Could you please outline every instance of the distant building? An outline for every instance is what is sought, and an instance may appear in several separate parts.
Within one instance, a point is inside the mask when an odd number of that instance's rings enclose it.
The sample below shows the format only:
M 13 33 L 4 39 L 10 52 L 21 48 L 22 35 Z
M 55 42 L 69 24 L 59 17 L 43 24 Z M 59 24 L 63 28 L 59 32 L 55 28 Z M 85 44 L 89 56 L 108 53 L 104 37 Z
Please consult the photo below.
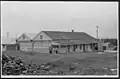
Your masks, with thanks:
M 111 51 L 114 47 L 114 45 L 113 45 L 109 42 L 105 42 L 107 43 L 103 43 L 102 47 L 103 45 L 103 50 L 110 50 L 111 48 Z
M 32 51 L 32 50 L 36 52 L 47 53 L 49 52 L 49 47 L 52 46 L 53 48 L 57 48 L 58 49 L 60 53 L 71 52 L 76 51 L 83 52 L 92 51 L 96 51 L 98 48 L 98 51 L 100 46 L 99 45 L 100 41 L 99 43 L 98 40 L 91 36 L 86 33 L 82 32 L 73 32 L 75 31 L 69 32 L 53 31 L 41 31 L 40 33 L 36 34 L 25 34 L 25 33 L 20 36 L 17 40 L 17 42 L 20 46 L 20 50 L 23 51 Z
M 2 51 L 11 50 L 17 50 L 17 48 L 16 39 L 14 38 L 9 38 L 11 37 L 7 38 L 9 37 L 4 37 L 3 36 L 1 45 L 2 47 Z

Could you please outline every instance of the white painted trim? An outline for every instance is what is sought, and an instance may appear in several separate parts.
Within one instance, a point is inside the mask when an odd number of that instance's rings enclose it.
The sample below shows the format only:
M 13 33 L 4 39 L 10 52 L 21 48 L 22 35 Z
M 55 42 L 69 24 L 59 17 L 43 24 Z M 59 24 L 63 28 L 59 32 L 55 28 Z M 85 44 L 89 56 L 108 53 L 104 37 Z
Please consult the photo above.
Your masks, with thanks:
M 19 37 L 18 37 L 17 41 L 26 41 L 31 40 L 30 37 L 29 37 L 24 33 Z M 20 40 L 20 38 L 24 35 L 30 39 L 27 40 Z
M 52 40 L 52 38 L 42 31 L 41 31 L 32 39 L 35 40 L 35 38 L 41 34 L 42 33 L 43 33 L 47 36 Z
M 24 36 L 24 33 L 20 35 L 17 39 L 18 41 L 22 36 L 23 34 Z

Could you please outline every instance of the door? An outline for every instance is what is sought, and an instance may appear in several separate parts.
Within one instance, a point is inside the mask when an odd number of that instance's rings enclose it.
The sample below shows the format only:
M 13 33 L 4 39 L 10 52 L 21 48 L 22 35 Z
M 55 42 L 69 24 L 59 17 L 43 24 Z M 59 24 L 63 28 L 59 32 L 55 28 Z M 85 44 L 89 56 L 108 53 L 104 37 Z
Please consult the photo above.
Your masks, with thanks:
M 85 52 L 85 44 L 83 44 L 83 52 Z

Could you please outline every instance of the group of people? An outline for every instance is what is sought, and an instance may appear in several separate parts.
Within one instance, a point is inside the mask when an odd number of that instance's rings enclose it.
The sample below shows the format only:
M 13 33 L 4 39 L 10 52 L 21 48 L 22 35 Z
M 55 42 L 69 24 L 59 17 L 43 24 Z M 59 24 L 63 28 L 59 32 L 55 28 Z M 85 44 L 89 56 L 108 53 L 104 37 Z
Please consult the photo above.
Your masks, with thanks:
M 54 53 L 58 54 L 58 49 L 59 48 L 55 47 L 50 46 L 49 48 L 49 52 L 50 54 Z

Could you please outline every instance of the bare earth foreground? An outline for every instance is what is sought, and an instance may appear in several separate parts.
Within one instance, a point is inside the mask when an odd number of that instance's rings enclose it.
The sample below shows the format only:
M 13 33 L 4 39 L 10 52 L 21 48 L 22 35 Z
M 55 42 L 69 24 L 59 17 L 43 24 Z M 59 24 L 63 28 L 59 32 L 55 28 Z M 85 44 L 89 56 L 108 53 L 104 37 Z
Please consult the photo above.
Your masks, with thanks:
M 47 54 L 43 53 L 35 53 L 31 55 L 29 52 L 25 52 L 11 51 L 6 51 L 8 52 L 3 52 L 6 54 L 10 56 L 17 56 L 21 58 L 28 64 L 32 63 L 33 64 L 37 64 L 39 65 L 45 63 L 50 63 L 55 66 L 48 72 L 56 72 L 60 71 L 66 75 L 105 75 L 107 71 L 106 72 L 102 70 L 101 71 L 98 69 L 105 69 L 103 70 L 108 69 L 112 71 L 108 74 L 106 75 L 117 75 L 117 71 L 113 69 L 117 69 L 117 53 L 119 52 L 114 53 L 110 52 L 102 52 L 104 53 L 96 52 L 89 52 L 83 53 L 77 52 L 66 54 L 50 54 L 52 55 L 45 53 Z M 95 69 L 96 70 L 96 74 L 95 72 L 94 74 L 95 71 L 93 70 L 94 72 L 92 72 L 90 71 L 92 70 L 90 69 Z M 100 72 L 102 73 L 97 73 L 97 70 Z M 49 75 L 53 75 L 51 74 L 46 74 Z

